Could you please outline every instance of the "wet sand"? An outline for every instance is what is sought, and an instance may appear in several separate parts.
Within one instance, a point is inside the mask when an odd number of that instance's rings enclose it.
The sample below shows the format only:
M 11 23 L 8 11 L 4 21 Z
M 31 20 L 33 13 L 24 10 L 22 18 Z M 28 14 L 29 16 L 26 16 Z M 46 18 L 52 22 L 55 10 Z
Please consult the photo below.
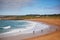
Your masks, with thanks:
M 22 39 L 25 40 L 60 40 L 60 30 L 57 30 L 57 31 L 50 34 L 50 33 L 42 36 L 38 36 L 26 39 Z M 55 25 L 59 27 L 60 27 L 60 19 L 28 19 L 34 21 L 43 22 L 51 25 Z M 10 38 L 10 37 L 6 39 L 8 40 L 8 39 L 12 40 L 20 40 L 20 36 L 21 36 L 20 34 L 19 36 L 11 37 L 11 39 Z M 6 38 L 2 39 L 2 40 L 6 40 L 4 39 Z M 24 36 L 24 35 L 23 34 L 23 36 Z M 17 39 L 15 39 L 15 38 L 16 38 Z
M 49 34 L 43 36 L 39 36 L 31 38 L 25 39 L 26 40 L 60 40 L 60 31 L 56 31 L 56 32 Z
M 56 32 L 49 34 L 41 36 L 33 37 L 34 38 L 23 39 L 26 40 L 60 40 L 60 30 L 59 31 L 58 29 Z M 42 18 L 44 19 L 28 19 L 34 21 L 42 22 L 52 25 L 58 26 L 59 28 L 60 29 L 60 19 L 46 19 Z
M 38 36 L 41 36 L 52 32 L 56 31 L 57 28 L 53 26 L 44 24 L 45 23 L 39 23 L 41 22 L 37 23 L 39 22 L 35 23 L 36 24 L 32 23 L 35 25 L 32 26 L 36 26 L 34 28 L 34 34 L 32 29 L 24 31 L 20 31 L 22 32 L 18 31 L 18 33 L 14 33 L 1 35 L 0 34 L 1 38 L 0 40 L 17 40 L 30 38 Z M 5 37 L 3 36 L 6 35 Z M 7 37 L 6 38 L 6 36 L 7 36 Z

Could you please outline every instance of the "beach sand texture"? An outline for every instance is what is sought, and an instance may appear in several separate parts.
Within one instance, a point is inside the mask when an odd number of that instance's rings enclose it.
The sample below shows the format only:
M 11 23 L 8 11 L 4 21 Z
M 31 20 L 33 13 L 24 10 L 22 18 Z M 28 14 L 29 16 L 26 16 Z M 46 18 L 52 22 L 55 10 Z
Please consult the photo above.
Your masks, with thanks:
M 50 34 L 45 35 L 41 36 L 39 36 L 31 38 L 25 39 L 26 40 L 60 40 L 60 30 L 59 31 L 58 29 L 57 31 Z M 51 19 L 47 18 L 43 19 L 45 18 L 39 19 L 40 18 L 36 19 L 29 19 L 33 21 L 43 22 L 51 25 L 55 25 L 59 27 L 59 30 L 60 28 L 60 19 Z
M 38 36 L 40 35 L 34 37 L 23 39 L 22 40 L 60 40 L 60 31 L 59 29 L 58 31 L 57 29 L 56 32 L 51 33 L 41 36 L 42 35 Z M 55 26 L 59 27 L 60 30 L 60 28 L 60 20 L 56 19 L 57 20 L 53 19 L 28 19 L 30 20 L 39 22 L 43 22 L 51 25 L 55 25 Z M 19 35 L 18 36 L 14 36 L 6 38 L 0 39 L 1 40 L 6 40 L 4 39 L 9 40 L 21 40 L 21 38 L 23 36 Z M 28 38 L 28 35 L 32 36 L 30 34 L 32 33 L 28 34 L 23 35 L 24 37 L 27 36 Z M 33 35 L 34 34 L 32 34 L 32 35 Z

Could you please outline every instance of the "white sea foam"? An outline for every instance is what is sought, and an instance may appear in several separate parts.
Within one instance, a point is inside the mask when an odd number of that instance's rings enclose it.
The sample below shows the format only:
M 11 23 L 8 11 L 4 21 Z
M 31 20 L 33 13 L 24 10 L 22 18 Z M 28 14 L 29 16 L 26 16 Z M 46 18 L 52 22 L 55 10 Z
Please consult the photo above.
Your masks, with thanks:
M 0 28 L 4 29 L 8 29 L 12 27 L 11 26 L 7 26 L 5 27 L 0 27 Z
M 29 20 L 29 24 L 25 25 L 21 25 L 24 26 L 28 26 L 25 28 L 13 29 L 11 31 L 3 33 L 2 34 L 12 33 L 21 32 L 32 29 L 34 26 L 35 28 L 36 23 L 34 22 L 30 22 Z M 12 27 L 10 26 L 5 26 L 7 27 L 3 27 L 3 29 L 8 29 Z M 28 21 L 27 20 L 27 22 L 28 22 Z
M 7 32 L 0 34 L 2 38 L 2 35 L 6 36 L 7 35 L 11 35 L 9 36 L 13 35 L 22 34 L 29 33 L 33 33 L 33 31 L 37 32 L 38 31 L 42 31 L 40 30 L 46 31 L 44 33 L 48 32 L 48 31 L 52 31 L 53 30 L 53 31 L 56 30 L 56 28 L 53 28 L 51 26 L 51 25 L 47 25 L 43 23 L 38 22 L 26 21 L 30 24 L 25 25 L 28 27 L 24 28 L 14 29 L 8 32 Z M 6 27 L 8 28 L 4 28 L 7 29 L 11 27 Z M 50 29 L 50 26 L 51 28 L 53 29 Z M 43 33 L 42 33 L 42 34 L 43 34 Z
M 8 29 L 12 27 L 10 26 L 5 26 L 7 27 L 3 27 L 3 29 Z

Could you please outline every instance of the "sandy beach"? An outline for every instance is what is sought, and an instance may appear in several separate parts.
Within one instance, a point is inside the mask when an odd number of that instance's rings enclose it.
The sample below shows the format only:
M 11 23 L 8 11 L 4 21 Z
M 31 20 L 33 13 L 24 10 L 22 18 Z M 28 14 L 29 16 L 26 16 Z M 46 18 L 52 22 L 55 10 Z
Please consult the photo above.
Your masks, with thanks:
M 52 25 L 60 26 L 60 19 L 56 18 L 57 19 L 53 18 L 37 18 L 35 19 L 27 19 L 30 20 L 40 22 L 42 22 Z
M 59 30 L 55 30 L 57 31 L 55 32 L 49 33 L 44 35 L 40 35 L 40 33 L 36 32 L 38 34 L 33 35 L 32 31 L 31 33 L 23 34 L 15 36 L 5 37 L 0 39 L 1 40 L 22 40 L 20 39 L 25 40 L 60 40 L 60 30 Z M 59 27 L 59 29 L 60 29 L 60 19 L 29 19 L 27 20 L 38 22 L 42 22 L 47 24 L 52 25 Z M 46 29 L 45 31 L 47 31 Z M 41 34 L 43 34 L 42 32 Z M 49 31 L 48 30 L 48 32 L 49 32 Z M 45 32 L 44 31 L 44 33 L 45 33 Z
M 44 28 L 45 32 L 42 33 L 38 31 L 38 32 L 37 31 L 35 35 L 33 35 L 33 32 L 31 31 L 31 33 L 27 33 L 27 34 L 21 34 L 21 35 L 17 35 L 17 36 L 4 37 L 4 38 L 1 38 L 1 40 L 20 40 L 23 39 L 23 40 L 40 40 L 40 39 L 42 40 L 41 37 L 43 37 L 44 40 L 45 36 L 48 36 L 50 38 L 50 36 L 49 35 L 51 35 L 53 37 L 53 33 L 50 34 L 49 32 L 51 32 L 50 31 L 47 33 L 47 29 L 46 30 Z M 39 21 L 39 19 L 37 20 L 36 19 L 32 19 L 31 21 L 42 22 L 42 21 Z M 58 36 L 60 35 L 59 33 L 60 33 L 59 31 L 58 32 L 54 32 L 54 33 L 56 33 L 55 35 L 58 33 L 59 35 Z M 53 32 L 55 29 L 54 30 L 52 29 L 51 31 Z M 46 34 L 46 35 L 43 35 L 43 34 Z M 39 36 L 39 35 L 41 35 Z M 45 22 L 44 22 L 45 23 Z M 48 23 L 47 23 L 48 24 Z M 53 31 L 52 30 L 53 30 Z M 40 34 L 41 33 L 41 34 Z M 47 33 L 47 34 L 46 34 Z M 48 33 L 49 33 L 49 34 Z M 52 35 L 51 34 L 52 34 Z M 43 36 L 42 35 L 43 35 Z M 47 37 L 46 37 L 47 38 Z M 16 39 L 15 39 L 16 38 Z
M 50 34 L 45 35 L 41 36 L 34 37 L 26 39 L 23 40 L 60 40 L 60 30 L 57 30 L 57 31 Z M 31 19 L 29 20 L 35 21 L 42 22 L 52 25 L 58 26 L 60 29 L 60 19 L 48 19 L 44 18 L 46 19 L 42 18 L 44 19 Z
M 60 40 L 60 0 L 0 0 L 0 40 Z

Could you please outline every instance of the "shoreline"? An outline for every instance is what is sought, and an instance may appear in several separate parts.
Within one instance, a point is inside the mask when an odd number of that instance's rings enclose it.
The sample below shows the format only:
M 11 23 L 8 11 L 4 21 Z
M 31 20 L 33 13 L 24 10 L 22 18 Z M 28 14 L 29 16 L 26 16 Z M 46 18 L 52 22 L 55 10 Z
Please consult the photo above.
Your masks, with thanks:
M 45 35 L 41 36 L 34 37 L 26 39 L 23 40 L 60 40 L 60 19 L 43 19 L 45 18 L 41 19 L 37 18 L 39 19 L 27 19 L 29 20 L 38 22 L 42 22 L 47 24 L 52 25 L 59 27 L 59 31 L 58 29 L 57 31 L 50 34 Z
M 23 40 L 44 40 L 45 39 L 45 40 L 56 40 L 57 39 L 57 40 L 60 40 L 60 30 L 52 33 L 51 33 L 41 36 L 40 35 L 35 37 L 27 38 L 27 39 L 23 39 Z M 57 26 L 60 27 L 60 20 L 56 20 L 55 19 L 53 20 L 53 19 L 27 19 L 32 21 L 36 21 L 36 22 L 43 22 L 43 23 L 49 24 L 49 25 L 56 25 Z M 8 37 L 7 40 L 9 39 L 9 40 L 12 40 L 13 39 L 13 40 L 20 40 L 20 35 L 19 36 L 15 36 L 15 37 Z M 5 40 L 5 38 L 3 38 L 2 40 Z M 13 38 L 16 38 L 16 39 Z M 51 22 L 51 21 L 53 21 Z M 54 22 L 53 22 L 54 21 Z M 56 23 L 57 23 L 57 24 Z M 23 36 L 24 36 L 24 35 Z M 26 35 L 25 35 L 26 36 Z M 17 37 L 17 38 L 16 38 Z M 10 38 L 10 39 L 9 39 Z M 12 38 L 12 39 L 11 38 Z
M 45 18 L 41 19 L 37 18 L 39 19 L 25 19 L 28 20 L 37 22 L 41 22 L 51 25 L 60 26 L 60 19 L 43 19 Z
M 33 35 L 33 32 L 32 33 L 26 33 L 27 34 L 17 35 L 17 36 L 10 36 L 10 37 L 6 37 L 2 39 L 2 40 L 4 39 L 5 40 L 6 39 L 12 40 L 12 39 L 15 40 L 15 39 L 13 39 L 14 38 L 17 37 L 19 39 L 25 38 L 26 39 L 26 35 L 28 38 L 35 37 L 35 36 L 39 36 L 39 35 L 42 36 L 42 35 L 49 34 L 49 33 L 56 31 L 57 28 L 55 28 L 54 26 L 53 27 L 51 27 L 52 25 L 50 26 L 50 25 L 46 25 L 44 24 L 43 26 L 41 26 L 41 24 L 38 26 L 35 27 L 36 28 L 34 31 L 36 31 L 36 33 L 34 33 L 34 35 Z M 42 27 L 43 29 L 40 29 Z M 27 32 L 30 32 L 31 30 Z M 40 31 L 43 30 L 43 32 Z M 52 29 L 49 28 L 51 27 Z M 39 26 L 41 26 L 40 28 Z M 44 29 L 43 27 L 45 27 Z M 37 31 L 39 29 L 39 31 Z M 12 37 L 14 37 L 12 38 Z M 45 26 L 44 25 L 45 25 Z M 54 28 L 54 29 L 53 28 Z M 33 31 L 33 30 L 32 30 Z M 19 34 L 19 33 L 18 33 Z

